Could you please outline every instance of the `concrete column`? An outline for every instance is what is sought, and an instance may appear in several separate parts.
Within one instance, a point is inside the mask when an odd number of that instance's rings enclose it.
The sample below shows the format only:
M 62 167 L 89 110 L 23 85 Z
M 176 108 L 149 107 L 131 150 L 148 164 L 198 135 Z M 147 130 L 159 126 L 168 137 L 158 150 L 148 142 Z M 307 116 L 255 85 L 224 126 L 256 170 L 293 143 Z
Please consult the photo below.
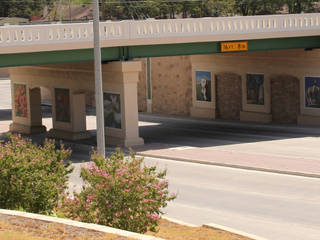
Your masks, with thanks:
M 137 86 L 139 79 L 139 73 L 141 70 L 141 62 L 135 61 L 131 61 L 127 62 L 113 62 L 103 65 L 103 80 L 105 117 L 106 143 L 107 144 L 130 147 L 144 144 L 144 140 L 139 137 L 138 116 Z
M 88 138 L 92 135 L 86 130 L 86 114 L 85 93 L 81 93 L 76 92 L 71 89 L 67 88 L 53 88 L 52 91 L 53 100 L 52 102 L 53 124 L 53 128 L 49 132 L 49 136 L 56 138 L 75 140 L 79 140 Z
M 28 84 L 23 82 L 19 83 L 12 79 L 11 87 L 12 91 L 12 118 L 13 122 L 10 126 L 10 131 L 13 132 L 23 133 L 26 134 L 41 133 L 46 131 L 46 127 L 42 125 L 41 102 L 41 97 L 40 88 L 36 88 L 30 89 Z
M 147 58 L 146 61 L 146 79 L 147 97 L 147 111 L 148 113 L 152 113 L 152 77 L 151 70 L 152 72 L 151 65 L 151 58 Z

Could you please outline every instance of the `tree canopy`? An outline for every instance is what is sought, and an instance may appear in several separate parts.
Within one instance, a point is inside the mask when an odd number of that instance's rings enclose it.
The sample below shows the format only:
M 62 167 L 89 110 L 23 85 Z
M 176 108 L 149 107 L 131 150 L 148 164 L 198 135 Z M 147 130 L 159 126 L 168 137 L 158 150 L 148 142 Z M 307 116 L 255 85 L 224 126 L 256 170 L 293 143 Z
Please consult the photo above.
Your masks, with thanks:
M 311 0 L 100 0 L 100 3 L 104 4 L 105 19 L 139 19 L 152 18 L 163 19 L 168 18 L 207 17 L 226 16 L 241 15 L 245 16 L 250 15 L 277 14 L 285 6 L 289 13 L 295 13 L 310 12 L 314 11 L 315 3 Z M 0 17 L 29 17 L 32 15 L 41 15 L 44 9 L 53 11 L 59 7 L 60 0 L 0 0 Z M 73 5 L 90 4 L 93 0 L 61 0 L 62 4 L 67 5 Z

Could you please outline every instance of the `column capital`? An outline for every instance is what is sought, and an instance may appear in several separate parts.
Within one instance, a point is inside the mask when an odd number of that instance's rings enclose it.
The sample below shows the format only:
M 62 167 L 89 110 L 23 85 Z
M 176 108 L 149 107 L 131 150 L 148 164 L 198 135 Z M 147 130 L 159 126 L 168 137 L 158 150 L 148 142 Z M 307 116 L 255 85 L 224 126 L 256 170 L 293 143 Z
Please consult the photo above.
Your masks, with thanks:
M 141 72 L 142 70 L 142 65 L 140 61 L 117 61 L 113 62 L 110 62 L 102 65 L 102 71 L 105 72 L 120 72 L 124 73 L 135 72 Z

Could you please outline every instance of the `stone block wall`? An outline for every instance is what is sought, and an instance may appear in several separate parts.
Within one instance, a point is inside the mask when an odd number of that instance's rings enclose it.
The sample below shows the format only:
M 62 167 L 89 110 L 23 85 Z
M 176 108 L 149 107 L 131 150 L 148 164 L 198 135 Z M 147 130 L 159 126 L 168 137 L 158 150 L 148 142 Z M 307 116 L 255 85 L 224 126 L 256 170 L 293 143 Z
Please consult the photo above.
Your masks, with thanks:
M 279 75 L 271 77 L 271 103 L 272 121 L 276 123 L 292 124 L 296 124 L 298 117 L 300 113 L 300 88 L 299 79 L 295 77 L 287 75 Z
M 241 76 L 231 73 L 220 73 L 216 75 L 216 108 L 217 118 L 229 120 L 240 120 L 240 113 L 242 106 L 241 101 L 242 97 L 241 80 Z
M 152 113 L 200 117 L 210 119 L 219 118 L 229 120 L 236 120 L 267 123 L 273 122 L 295 124 L 320 125 L 320 109 L 306 106 L 305 99 L 305 77 L 320 77 L 319 65 L 320 55 L 320 50 L 305 51 L 304 49 L 294 49 L 290 50 L 282 50 L 204 55 L 184 56 L 151 58 L 152 92 Z M 198 71 L 212 72 L 212 102 L 199 102 L 195 97 L 195 76 Z M 253 103 L 248 101 L 247 90 L 247 77 L 249 75 L 263 75 L 263 95 L 264 99 L 262 103 Z M 147 105 L 146 74 L 146 61 L 142 58 L 143 70 L 140 74 L 139 91 L 139 111 L 145 111 L 149 109 L 151 100 Z
M 8 78 L 9 77 L 9 73 L 7 68 L 0 68 L 0 78 Z
M 165 57 L 151 58 L 152 100 L 152 112 L 154 113 L 178 115 L 189 115 L 192 98 L 192 80 L 190 60 L 188 56 L 178 56 L 174 57 Z M 143 59 L 142 71 L 140 75 L 140 80 L 138 86 L 138 91 L 139 111 L 146 111 L 146 61 Z

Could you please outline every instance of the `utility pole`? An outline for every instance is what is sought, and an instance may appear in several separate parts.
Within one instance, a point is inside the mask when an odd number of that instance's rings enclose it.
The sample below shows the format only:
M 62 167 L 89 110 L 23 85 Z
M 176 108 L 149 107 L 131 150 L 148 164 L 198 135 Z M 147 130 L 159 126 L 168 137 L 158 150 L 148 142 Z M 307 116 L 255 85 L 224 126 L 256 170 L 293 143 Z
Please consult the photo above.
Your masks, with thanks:
M 101 20 L 104 21 L 105 21 L 105 0 L 101 0 Z
M 72 21 L 72 17 L 71 4 L 71 0 L 69 0 L 69 9 L 70 23 Z
M 97 134 L 97 153 L 105 158 L 105 139 L 104 116 L 103 93 L 102 75 L 101 54 L 100 42 L 99 13 L 99 0 L 93 0 L 93 21 L 94 43 L 94 59 L 95 81 L 95 86 L 96 108 L 96 112 Z
M 62 0 L 60 0 L 59 3 L 59 21 L 61 24 L 62 20 Z

